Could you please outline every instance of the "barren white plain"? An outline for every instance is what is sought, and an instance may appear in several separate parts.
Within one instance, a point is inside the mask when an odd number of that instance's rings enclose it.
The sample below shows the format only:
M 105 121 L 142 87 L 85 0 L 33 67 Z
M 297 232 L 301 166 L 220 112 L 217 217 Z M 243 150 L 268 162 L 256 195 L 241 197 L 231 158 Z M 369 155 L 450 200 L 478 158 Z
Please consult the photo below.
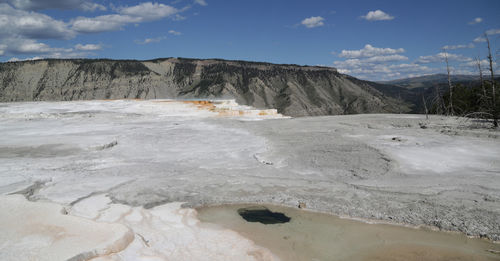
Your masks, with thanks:
M 230 230 L 219 230 L 200 226 L 194 209 L 181 207 L 181 203 L 192 207 L 212 204 L 258 202 L 295 206 L 301 202 L 311 209 L 350 217 L 406 224 L 435 226 L 447 230 L 457 230 L 472 236 L 485 236 L 496 240 L 500 239 L 500 135 L 498 131 L 469 128 L 471 123 L 464 119 L 432 116 L 430 120 L 421 115 L 370 115 L 288 118 L 271 111 L 263 112 L 228 101 L 216 103 L 216 109 L 190 102 L 117 100 L 113 101 L 35 102 L 0 104 L 0 253 L 0 260 L 36 259 L 41 260 L 89 259 L 109 260 L 272 260 L 277 259 L 271 252 Z

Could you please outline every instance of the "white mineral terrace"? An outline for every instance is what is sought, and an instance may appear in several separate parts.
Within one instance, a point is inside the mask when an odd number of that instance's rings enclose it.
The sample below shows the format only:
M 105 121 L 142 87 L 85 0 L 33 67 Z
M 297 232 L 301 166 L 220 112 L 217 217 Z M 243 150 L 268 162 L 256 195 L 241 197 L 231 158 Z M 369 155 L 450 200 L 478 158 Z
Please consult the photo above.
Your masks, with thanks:
M 93 101 L 0 103 L 0 260 L 278 260 L 275 254 L 232 230 L 202 225 L 193 208 L 181 208 L 182 202 L 195 206 L 229 203 L 261 202 L 292 206 L 304 201 L 308 208 L 356 218 L 366 218 L 414 225 L 425 224 L 495 238 L 500 235 L 500 140 L 497 133 L 485 130 L 461 130 L 456 127 L 461 120 L 435 117 L 428 121 L 422 115 L 368 115 L 302 118 L 292 119 L 278 114 L 276 110 L 262 110 L 240 105 L 231 100 L 110 100 Z M 425 123 L 427 128 L 420 128 L 419 123 Z
M 139 125 L 146 118 L 158 120 L 184 122 L 189 120 L 192 127 L 210 130 L 214 128 L 196 120 L 211 117 L 236 117 L 242 120 L 257 120 L 283 117 L 274 110 L 260 110 L 247 106 L 238 105 L 234 100 L 215 100 L 211 101 L 191 100 L 187 101 L 161 100 L 148 101 L 136 100 L 117 100 L 113 101 L 50 102 L 3 104 L 0 108 L 1 129 L 0 172 L 0 190 L 4 195 L 0 197 L 0 260 L 87 260 L 91 258 L 95 260 L 278 260 L 267 250 L 257 246 L 250 241 L 229 230 L 219 230 L 200 227 L 194 209 L 181 209 L 181 203 L 171 203 L 148 209 L 112 203 L 106 194 L 93 194 L 130 180 L 134 177 L 121 177 L 114 174 L 98 177 L 83 177 L 89 175 L 77 170 L 79 164 L 90 163 L 88 171 L 93 172 L 107 165 L 122 164 L 126 161 L 114 156 L 107 159 L 95 157 L 75 161 L 70 159 L 72 152 L 83 150 L 92 153 L 108 149 L 122 142 L 123 135 L 135 128 L 131 126 L 120 132 L 115 125 L 129 125 L 135 120 Z M 36 202 L 31 202 L 21 195 L 7 195 L 25 187 L 34 181 L 45 182 L 49 186 L 36 192 Z M 181 151 L 172 151 L 173 160 L 182 159 L 184 153 L 191 153 L 196 160 L 197 154 L 189 152 L 189 148 Z M 26 146 L 23 152 L 16 150 L 20 146 Z M 30 126 L 22 126 L 21 122 L 35 124 Z M 173 126 L 162 126 L 167 132 Z M 17 153 L 27 153 L 26 158 Z M 103 144 L 110 137 L 112 142 Z M 177 148 L 184 141 L 178 140 Z M 201 145 L 207 141 L 197 140 Z M 161 153 L 158 157 L 169 157 Z M 31 168 L 32 163 L 40 167 Z M 146 155 L 138 153 L 139 158 Z

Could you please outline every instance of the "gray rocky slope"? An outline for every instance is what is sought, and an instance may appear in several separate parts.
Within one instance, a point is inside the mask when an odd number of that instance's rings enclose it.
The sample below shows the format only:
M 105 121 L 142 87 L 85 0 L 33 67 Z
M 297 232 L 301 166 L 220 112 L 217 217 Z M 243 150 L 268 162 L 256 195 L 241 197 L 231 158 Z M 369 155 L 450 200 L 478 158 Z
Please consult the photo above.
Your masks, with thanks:
M 146 61 L 124 60 L 90 60 L 86 59 L 46 60 L 0 63 L 0 102 L 19 101 L 54 101 L 135 98 L 146 99 L 177 98 L 234 98 L 238 103 L 261 108 L 276 108 L 281 113 L 292 116 L 309 116 L 320 115 L 409 111 L 408 105 L 384 94 L 373 87 L 371 83 L 338 73 L 335 68 L 311 66 L 285 65 L 252 62 L 219 60 L 215 59 L 203 60 L 176 58 L 168 58 Z

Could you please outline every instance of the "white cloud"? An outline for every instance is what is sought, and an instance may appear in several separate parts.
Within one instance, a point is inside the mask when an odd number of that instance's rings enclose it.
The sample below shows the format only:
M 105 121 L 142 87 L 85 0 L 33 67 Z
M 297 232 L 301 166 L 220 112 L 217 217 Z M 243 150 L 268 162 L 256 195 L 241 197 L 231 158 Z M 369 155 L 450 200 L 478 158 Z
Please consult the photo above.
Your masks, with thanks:
M 333 64 L 339 72 L 355 76 L 359 78 L 371 80 L 389 80 L 397 78 L 405 78 L 446 72 L 445 55 L 448 56 L 450 67 L 452 74 L 477 74 L 477 66 L 476 61 L 469 57 L 459 54 L 441 52 L 434 55 L 425 56 L 421 56 L 414 61 L 407 63 L 403 63 L 409 58 L 399 54 L 386 54 L 392 51 L 378 52 L 386 55 L 376 55 L 372 52 L 365 54 L 359 50 L 355 50 L 356 52 L 344 52 L 343 56 L 352 58 L 341 61 L 334 61 Z M 484 71 L 489 67 L 488 61 L 482 59 L 481 64 Z M 498 68 L 498 63 L 494 63 L 494 68 Z M 391 49 L 389 48 L 376 48 L 379 49 Z
M 442 50 L 443 49 L 450 50 L 462 49 L 469 48 L 470 49 L 475 47 L 476 46 L 472 43 L 465 45 L 449 45 L 443 46 Z
M 93 54 L 88 52 L 102 49 L 102 45 L 88 44 L 78 44 L 73 48 L 55 48 L 38 41 L 42 39 L 70 39 L 81 33 L 96 33 L 120 30 L 131 24 L 137 24 L 168 18 L 179 20 L 186 19 L 178 14 L 188 8 L 179 9 L 162 3 L 145 2 L 133 6 L 111 7 L 113 13 L 94 17 L 77 17 L 67 22 L 55 19 L 47 15 L 27 10 L 58 9 L 74 9 L 91 11 L 98 10 L 105 10 L 105 7 L 95 3 L 91 0 L 46 0 L 42 1 L 34 0 L 0 0 L 0 55 L 17 54 L 42 54 L 46 57 L 60 57 L 79 56 L 83 54 Z M 180 35 L 179 31 L 170 30 L 169 34 Z M 157 41 L 152 37 L 149 41 Z
M 401 48 L 397 49 L 389 48 L 378 48 L 367 44 L 365 47 L 359 50 L 344 50 L 337 55 L 347 60 L 333 61 L 333 65 L 341 73 L 352 75 L 359 78 L 371 80 L 389 80 L 397 78 L 404 78 L 445 72 L 446 68 L 444 63 L 445 58 L 447 54 L 450 65 L 453 74 L 474 74 L 476 69 L 474 69 L 475 63 L 472 58 L 459 54 L 441 52 L 434 55 L 422 56 L 411 62 L 404 62 L 410 59 L 402 54 L 406 51 Z M 472 48 L 470 44 L 464 45 L 448 46 L 448 49 Z M 484 66 L 485 60 L 480 62 Z
M 0 45 L 0 49 L 4 51 L 4 54 L 17 55 L 33 55 L 37 58 L 78 58 L 85 57 L 95 55 L 89 51 L 97 51 L 99 45 L 88 44 L 86 45 L 77 44 L 74 48 L 67 48 L 53 47 L 45 43 L 38 42 L 32 39 L 7 39 L 5 44 Z M 32 59 L 30 58 L 22 58 L 25 59 Z
M 15 57 L 10 58 L 7 62 L 11 62 L 26 61 L 30 61 L 43 59 L 43 57 L 37 56 L 34 57 L 24 58 L 23 59 Z
M 408 60 L 408 57 L 401 55 L 388 55 L 386 56 L 374 56 L 363 60 L 363 61 L 373 63 L 381 63 L 397 61 L 401 61 Z
M 409 60 L 409 58 L 400 54 L 406 51 L 402 48 L 395 49 L 391 48 L 378 48 L 368 44 L 365 47 L 359 50 L 342 50 L 338 56 L 347 59 L 342 61 L 334 61 L 333 65 L 336 67 L 339 72 L 353 75 L 361 78 L 375 80 L 385 80 L 403 76 L 411 73 L 416 74 L 428 73 L 431 69 L 426 66 L 412 63 L 399 63 L 401 62 Z
M 147 2 L 135 6 L 114 8 L 119 13 L 117 14 L 104 15 L 91 18 L 85 17 L 78 17 L 72 21 L 72 29 L 80 33 L 95 33 L 120 30 L 125 26 L 129 24 L 136 24 L 144 22 L 159 20 L 168 17 L 175 17 L 180 10 L 170 6 L 162 4 Z
M 97 10 L 102 11 L 106 11 L 107 9 L 106 7 L 100 4 L 93 3 L 89 2 L 84 2 L 84 3 L 80 5 L 80 9 L 84 11 L 93 11 Z
M 481 17 L 477 17 L 473 19 L 473 20 L 468 23 L 468 24 L 472 25 L 477 24 L 482 22 L 483 20 Z
M 27 11 L 14 8 L 8 4 L 0 3 L 0 55 L 35 55 L 38 57 L 56 57 L 81 56 L 82 53 L 74 53 L 74 48 L 68 48 L 52 47 L 45 43 L 39 42 L 40 39 L 69 39 L 76 36 L 76 32 L 70 29 L 67 23 L 54 19 L 50 16 L 32 11 Z
M 60 53 L 64 53 L 71 52 L 74 50 L 71 48 L 57 48 L 51 47 L 45 43 L 41 43 L 31 39 L 11 39 L 7 41 L 7 49 L 6 49 L 9 53 L 18 54 L 39 54 Z
M 369 11 L 365 16 L 362 16 L 360 17 L 369 21 L 376 21 L 389 20 L 393 20 L 394 18 L 394 17 L 386 13 L 381 10 L 377 10 L 373 11 Z
M 106 7 L 100 4 L 95 3 L 91 1 L 83 0 L 0 0 L 0 3 L 8 3 L 18 9 L 36 11 L 36 10 L 53 9 L 77 9 L 85 11 L 94 11 L 96 10 L 105 11 Z
M 202 6 L 207 6 L 208 5 L 206 1 L 204 0 L 195 0 L 194 3 L 197 4 L 198 4 Z
M 500 29 L 491 29 L 484 32 L 488 35 L 495 35 L 500 34 Z M 476 43 L 486 42 L 486 38 L 483 36 L 478 36 L 480 37 L 477 37 L 472 41 Z
M 477 61 L 475 60 L 461 64 L 464 66 L 476 69 L 476 70 L 478 69 L 477 65 Z M 481 66 L 484 71 L 488 70 L 490 65 L 489 66 L 489 61 L 485 59 L 484 59 L 480 61 Z M 493 62 L 493 67 L 496 68 L 497 66 L 496 62 Z
M 473 42 L 478 43 L 482 42 L 486 42 L 486 38 L 480 36 L 480 37 L 475 38 L 473 41 Z
M 448 60 L 451 61 L 467 62 L 472 61 L 472 58 L 463 56 L 464 55 L 448 53 L 441 52 L 435 55 L 423 56 L 419 57 L 416 62 L 419 63 L 441 63 L 445 62 L 445 58 L 447 55 Z
M 99 44 L 89 44 L 81 45 L 83 44 L 79 44 L 75 45 L 75 47 L 76 50 L 85 51 L 95 51 L 103 49 L 101 48 L 103 47 Z
M 46 44 L 42 43 L 38 43 L 33 41 L 34 42 L 28 42 L 24 43 L 16 48 L 15 51 L 15 52 L 20 53 L 47 53 L 53 50 Z
M 186 19 L 186 17 L 179 14 L 174 14 L 176 15 L 172 17 L 172 20 L 177 21 L 181 21 Z
M 300 23 L 303 25 L 307 27 L 308 28 L 312 28 L 322 26 L 324 25 L 324 18 L 320 16 L 316 16 L 314 17 L 310 17 L 305 19 Z
M 485 34 L 489 35 L 493 35 L 500 34 L 500 29 L 491 29 L 485 32 L 487 33 Z
M 133 41 L 137 44 L 141 44 L 142 45 L 146 44 L 155 43 L 159 42 L 167 38 L 164 36 L 160 37 L 152 38 L 147 38 L 143 40 L 139 40 Z
M 63 58 L 82 57 L 93 55 L 92 51 L 102 50 L 102 44 L 78 44 L 71 48 L 54 47 L 37 40 L 44 39 L 70 39 L 81 33 L 95 33 L 120 30 L 130 24 L 136 24 L 168 18 L 175 20 L 186 19 L 178 14 L 188 8 L 179 10 L 171 6 L 159 3 L 145 2 L 134 6 L 112 7 L 114 13 L 92 17 L 77 17 L 68 22 L 55 19 L 45 14 L 35 12 L 35 10 L 54 9 L 74 9 L 86 11 L 106 10 L 105 7 L 90 0 L 0 0 L 0 56 L 11 55 L 34 55 L 39 58 Z M 141 42 L 148 43 L 159 41 L 166 37 L 145 39 Z M 169 33 L 173 35 L 180 35 L 180 33 L 171 29 Z
M 158 20 L 175 14 L 179 12 L 179 10 L 171 6 L 163 4 L 149 2 L 145 2 L 135 6 L 127 7 L 122 7 L 118 9 L 118 13 L 132 17 L 139 18 L 141 22 Z
M 142 20 L 139 18 L 135 18 L 123 15 L 114 14 L 108 15 L 98 16 L 93 18 L 81 17 L 72 20 L 72 29 L 79 33 L 95 33 L 113 31 L 121 30 L 126 25 L 132 23 L 138 23 Z
M 180 35 L 183 33 L 173 30 L 169 30 L 168 33 L 174 35 Z
M 47 54 L 31 57 L 27 57 L 23 58 L 13 57 L 8 60 L 8 62 L 24 61 L 37 60 L 50 58 L 53 59 L 64 59 L 79 58 L 83 58 L 87 57 L 92 54 L 91 53 L 81 52 L 55 52 L 53 53 Z
M 364 58 L 376 56 L 389 55 L 403 53 L 406 51 L 402 48 L 397 49 L 387 48 L 380 48 L 374 47 L 370 44 L 366 44 L 364 48 L 359 50 L 342 50 L 341 53 L 337 56 L 344 58 Z
M 351 59 L 356 61 L 347 60 L 345 61 L 335 61 L 334 65 L 340 73 L 352 75 L 360 78 L 372 80 L 387 80 L 406 77 L 421 75 L 431 74 L 436 72 L 434 68 L 430 68 L 426 66 L 414 63 L 392 64 L 383 63 L 379 64 L 376 64 L 357 59 Z
M 56 20 L 44 14 L 14 9 L 9 4 L 0 4 L 0 37 L 5 38 L 18 38 L 41 39 L 68 39 L 75 36 L 74 32 L 69 29 L 66 23 L 62 21 Z

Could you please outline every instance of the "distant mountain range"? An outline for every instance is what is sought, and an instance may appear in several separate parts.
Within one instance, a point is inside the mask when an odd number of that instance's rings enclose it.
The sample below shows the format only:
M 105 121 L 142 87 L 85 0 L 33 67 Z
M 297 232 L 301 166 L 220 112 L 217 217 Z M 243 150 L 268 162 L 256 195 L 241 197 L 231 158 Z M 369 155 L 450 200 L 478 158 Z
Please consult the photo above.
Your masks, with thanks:
M 17 101 L 55 101 L 105 99 L 163 99 L 167 98 L 186 99 L 201 99 L 234 98 L 238 103 L 261 108 L 274 108 L 283 114 L 293 116 L 309 116 L 343 114 L 397 112 L 411 112 L 411 105 L 390 95 L 386 95 L 373 86 L 379 84 L 360 80 L 350 76 L 338 73 L 334 67 L 306 66 L 212 59 L 163 58 L 145 61 L 129 60 L 90 59 L 43 60 L 0 63 L 0 102 Z
M 401 79 L 389 81 L 377 82 L 377 84 L 372 84 L 376 89 L 389 96 L 395 97 L 413 105 L 412 112 L 417 113 L 424 113 L 423 97 L 427 100 L 428 107 L 435 96 L 436 98 L 436 91 L 438 88 L 442 96 L 444 94 L 449 90 L 448 81 L 448 76 L 445 74 L 434 74 L 425 76 Z M 480 83 L 480 79 L 479 75 L 451 75 L 451 81 L 453 86 L 461 85 L 468 87 L 478 86 Z M 482 75 L 487 82 L 490 78 L 489 74 Z M 500 77 L 496 77 L 496 82 L 500 81 Z
M 334 67 L 308 66 L 214 59 L 163 58 L 145 61 L 129 60 L 90 59 L 69 59 L 59 60 L 53 59 L 32 61 L 0 63 L 0 102 L 17 101 L 80 100 L 103 99 L 163 99 L 167 98 L 190 99 L 201 99 L 234 98 L 238 103 L 253 106 L 257 108 L 276 108 L 282 114 L 293 116 L 309 116 L 366 113 L 402 113 L 406 112 L 423 113 L 422 97 L 431 100 L 436 94 L 436 86 L 443 94 L 448 90 L 447 75 L 440 74 L 382 82 L 373 82 L 361 80 L 338 72 Z M 467 75 L 452 75 L 452 83 L 470 86 L 479 84 L 479 77 Z
M 416 88 L 427 87 L 431 87 L 442 84 L 448 84 L 448 76 L 445 74 L 432 74 L 434 75 L 429 75 L 417 77 L 399 79 L 388 81 L 382 81 L 377 83 L 393 85 L 410 89 Z M 480 77 L 477 75 L 451 75 L 451 80 L 452 82 L 464 84 L 478 82 Z

